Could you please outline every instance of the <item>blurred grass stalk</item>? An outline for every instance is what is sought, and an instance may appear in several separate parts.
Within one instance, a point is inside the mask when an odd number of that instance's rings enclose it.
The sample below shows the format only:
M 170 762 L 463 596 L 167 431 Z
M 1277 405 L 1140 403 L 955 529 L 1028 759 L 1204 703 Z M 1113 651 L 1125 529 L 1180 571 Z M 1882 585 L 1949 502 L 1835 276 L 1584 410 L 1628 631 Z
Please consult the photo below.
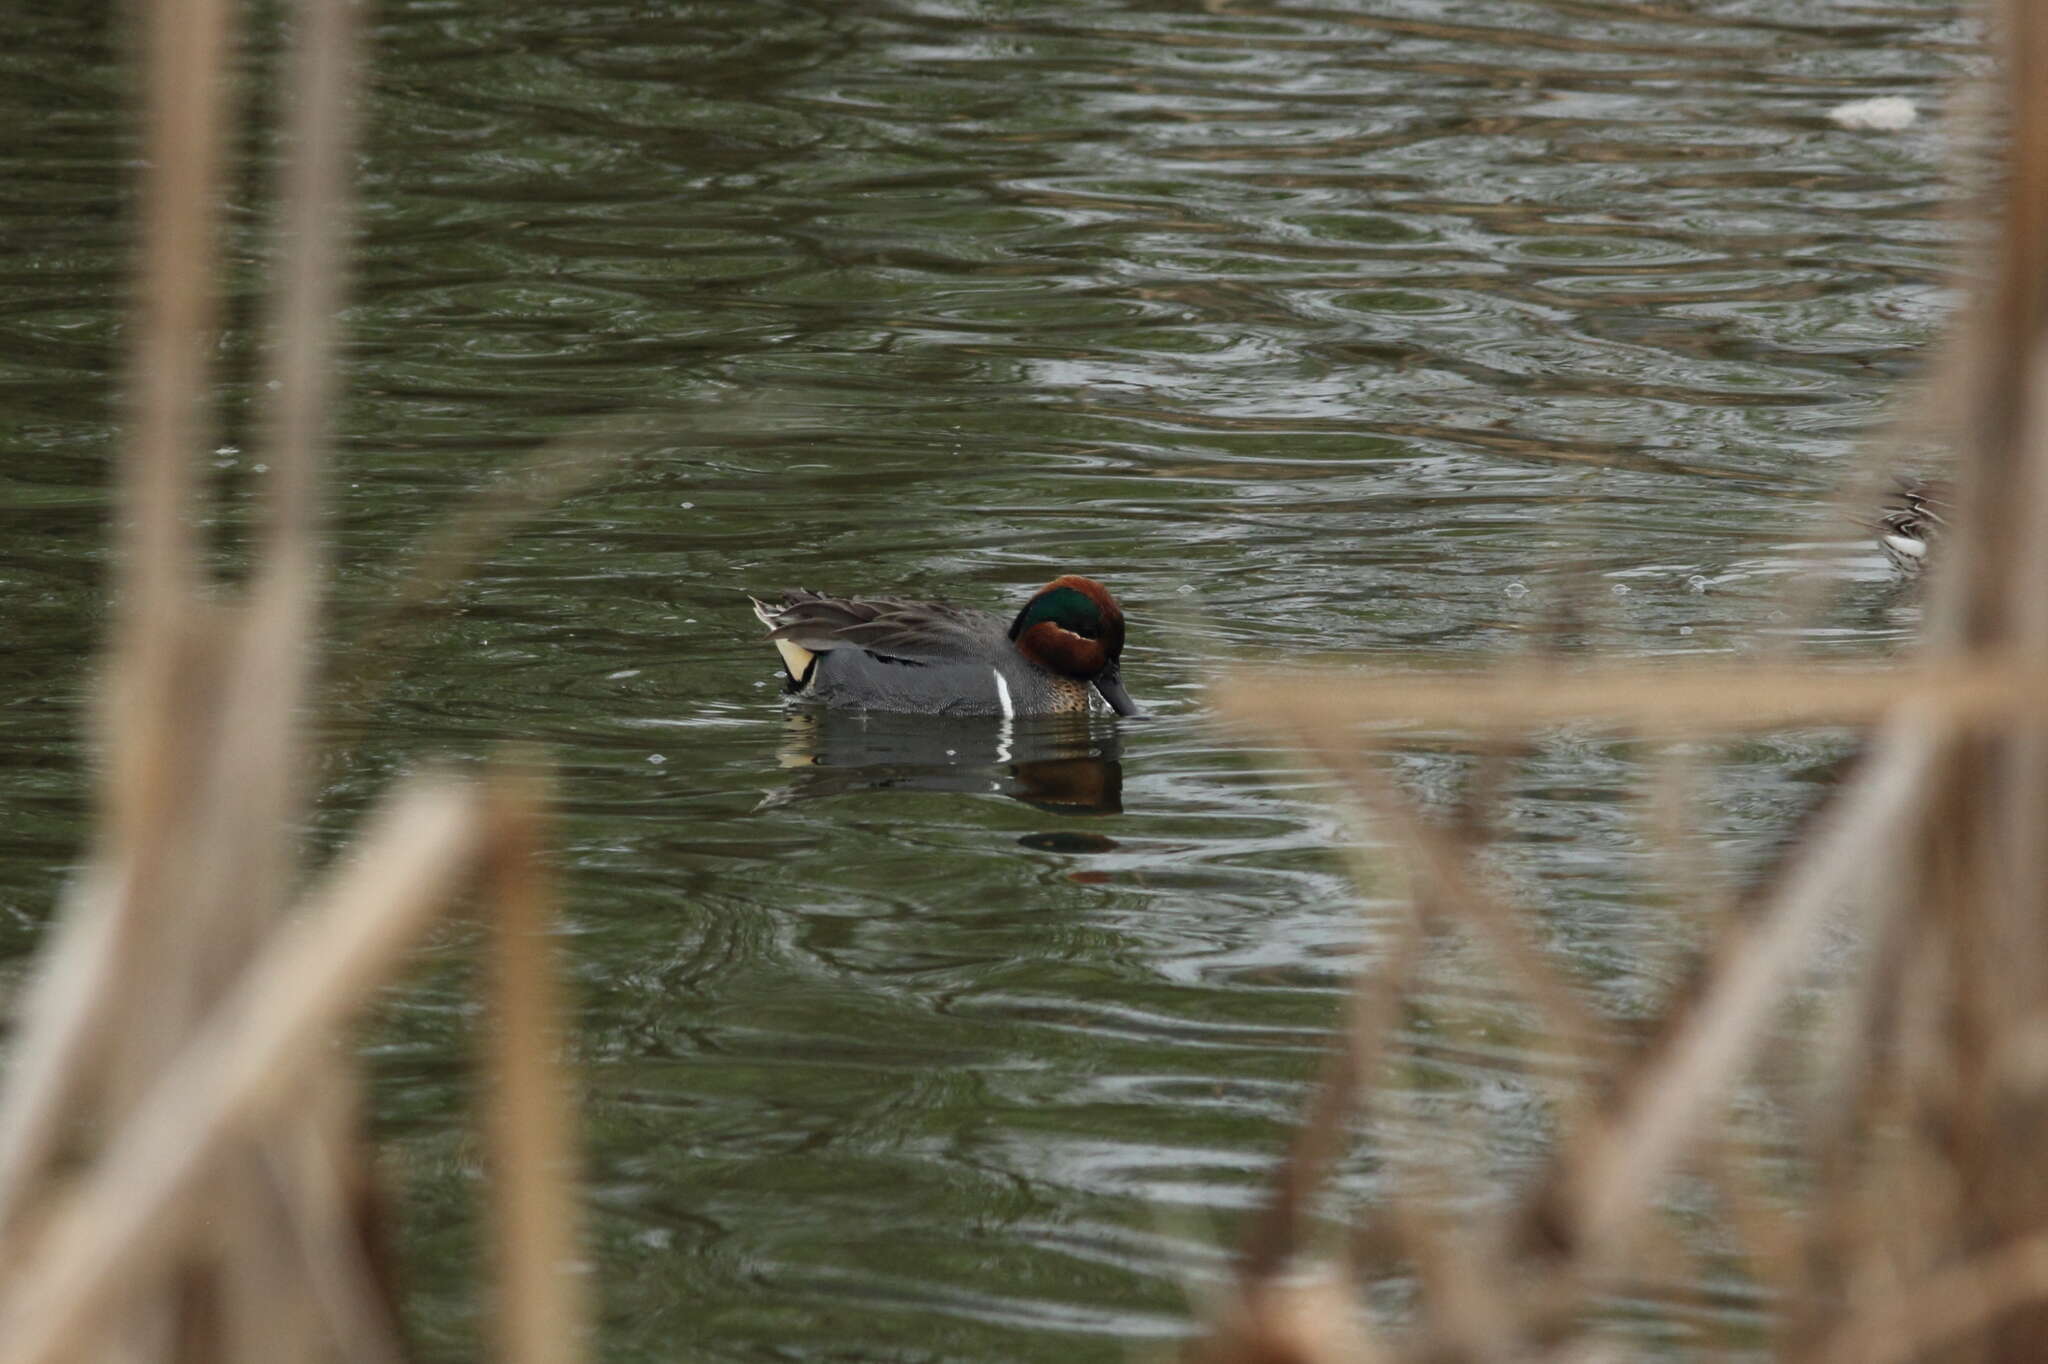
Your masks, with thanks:
M 0 1364 L 93 1359 L 157 1361 L 403 1360 L 401 1310 L 362 1126 L 360 1066 L 338 1036 L 440 911 L 478 883 L 496 912 L 488 1129 L 498 1249 L 500 1358 L 554 1364 L 579 1358 L 583 1331 L 572 1193 L 573 1125 L 556 1054 L 560 1014 L 546 936 L 552 895 L 539 863 L 546 819 L 540 783 L 512 772 L 481 785 L 434 774 L 409 781 L 368 818 L 355 845 L 305 893 L 306 730 L 325 574 L 318 513 L 350 222 L 356 51 L 365 8 L 348 0 L 303 0 L 295 9 L 290 150 L 280 188 L 282 261 L 270 311 L 266 497 L 254 568 L 238 594 L 205 580 L 196 522 L 217 315 L 217 250 L 234 24 L 228 0 L 157 0 L 139 10 L 146 32 L 144 243 L 128 444 L 119 467 L 115 624 L 97 717 L 103 759 L 97 839 L 21 999 L 0 1102 Z
M 1990 78 L 2006 149 L 1987 262 L 1932 375 L 1932 400 L 1900 420 L 1920 432 L 1936 419 L 1955 460 L 1961 507 L 1928 601 L 1922 660 L 1893 674 L 1770 664 L 1516 668 L 1479 676 L 1242 672 L 1224 678 L 1217 703 L 1236 723 L 1297 748 L 1388 833 L 1412 871 L 1417 928 L 1456 927 L 1490 949 L 1497 969 L 1568 1057 L 1548 1166 L 1499 1209 L 1448 1224 L 1434 1206 L 1491 1207 L 1489 1180 L 1421 1195 L 1421 1177 L 1388 1151 L 1387 1196 L 1353 1226 L 1332 1270 L 1309 1276 L 1319 1183 L 1371 1104 L 1378 1071 L 1357 1061 L 1382 1055 L 1415 964 L 1406 948 L 1361 982 L 1349 1029 L 1240 1257 L 1233 1292 L 1188 1356 L 1220 1364 L 1248 1361 L 1624 1359 L 1641 1350 L 1610 1304 L 1642 1297 L 1652 1266 L 1692 1265 L 1677 1281 L 1727 1282 L 1730 1257 L 1759 1292 L 1761 1325 L 1727 1327 L 1718 1348 L 1823 1364 L 1929 1360 L 2035 1364 L 2048 1359 L 2048 688 L 2048 6 L 2009 0 L 1991 16 L 2001 68 Z M 1594 1027 L 1562 969 L 1524 938 L 1531 917 L 1506 913 L 1476 865 L 1485 821 L 1449 828 L 1423 820 L 1374 754 L 1402 727 L 1490 735 L 1496 766 L 1534 726 L 1566 720 L 1656 737 L 1825 723 L 1870 727 L 1866 751 L 1828 804 L 1732 912 L 1702 903 L 1721 922 L 1716 941 L 1637 1042 Z M 1825 925 L 1846 915 L 1864 946 L 1805 1065 L 1761 1065 L 1795 986 L 1811 977 Z M 1777 1085 L 1793 1148 L 1768 1194 L 1756 1186 L 1730 1100 L 1743 1084 Z M 1677 1176 L 1705 1182 L 1720 1214 L 1710 1233 L 1681 1232 L 1671 1212 Z M 1413 1310 L 1390 1322 L 1365 1312 L 1361 1288 L 1392 1281 L 1412 1287 Z

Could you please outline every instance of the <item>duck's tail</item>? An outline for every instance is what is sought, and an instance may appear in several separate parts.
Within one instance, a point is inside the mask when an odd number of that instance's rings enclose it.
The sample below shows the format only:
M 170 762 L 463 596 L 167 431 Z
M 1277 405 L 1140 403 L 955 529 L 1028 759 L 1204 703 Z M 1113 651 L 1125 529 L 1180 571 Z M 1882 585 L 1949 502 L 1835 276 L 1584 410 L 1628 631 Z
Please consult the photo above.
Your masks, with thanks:
M 786 638 L 774 638 L 772 641 L 780 655 L 792 688 L 801 687 L 816 659 L 813 652 Z M 783 624 L 781 617 L 784 609 L 748 595 L 756 617 L 773 633 Z

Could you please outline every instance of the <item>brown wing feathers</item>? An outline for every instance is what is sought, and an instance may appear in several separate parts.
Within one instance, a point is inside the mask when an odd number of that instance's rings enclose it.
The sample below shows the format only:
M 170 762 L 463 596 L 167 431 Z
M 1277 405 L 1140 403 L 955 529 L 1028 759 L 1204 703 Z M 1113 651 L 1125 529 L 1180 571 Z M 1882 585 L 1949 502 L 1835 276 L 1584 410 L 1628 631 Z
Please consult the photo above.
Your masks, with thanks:
M 809 655 L 849 646 L 887 657 L 911 661 L 952 660 L 977 656 L 978 634 L 989 632 L 992 620 L 942 604 L 889 598 L 865 599 L 832 598 L 800 589 L 786 590 L 778 606 L 755 601 L 756 615 L 770 627 L 770 637 L 784 653 L 793 677 L 801 680 L 809 665 Z M 801 664 L 790 658 L 787 645 L 805 652 Z

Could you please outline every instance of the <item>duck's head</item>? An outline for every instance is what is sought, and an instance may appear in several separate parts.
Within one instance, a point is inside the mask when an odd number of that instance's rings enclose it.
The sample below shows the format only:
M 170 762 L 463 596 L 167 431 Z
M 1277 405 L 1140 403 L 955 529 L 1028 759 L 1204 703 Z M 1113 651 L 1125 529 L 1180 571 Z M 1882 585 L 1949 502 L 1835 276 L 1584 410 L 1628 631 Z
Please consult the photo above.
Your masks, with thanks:
M 1120 680 L 1120 658 L 1125 636 L 1124 616 L 1114 596 L 1100 584 L 1083 576 L 1067 575 L 1054 580 L 1036 593 L 1020 611 L 1010 627 L 1009 637 L 1021 653 L 1053 672 L 1092 684 L 1118 715 L 1131 716 L 1139 712 Z

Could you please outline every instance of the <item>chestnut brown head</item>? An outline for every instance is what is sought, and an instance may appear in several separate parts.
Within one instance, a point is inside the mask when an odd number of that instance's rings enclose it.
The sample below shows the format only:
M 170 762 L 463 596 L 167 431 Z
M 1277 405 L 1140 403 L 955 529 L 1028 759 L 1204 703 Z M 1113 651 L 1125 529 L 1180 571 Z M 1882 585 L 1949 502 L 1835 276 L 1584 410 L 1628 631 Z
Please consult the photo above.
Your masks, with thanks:
M 1062 675 L 1092 684 L 1119 716 L 1135 715 L 1138 709 L 1120 681 L 1120 660 L 1125 634 L 1124 616 L 1115 598 L 1100 584 L 1083 576 L 1067 575 L 1054 580 L 1035 594 L 1020 611 L 1010 627 L 1009 637 L 1020 651 L 1040 665 Z

